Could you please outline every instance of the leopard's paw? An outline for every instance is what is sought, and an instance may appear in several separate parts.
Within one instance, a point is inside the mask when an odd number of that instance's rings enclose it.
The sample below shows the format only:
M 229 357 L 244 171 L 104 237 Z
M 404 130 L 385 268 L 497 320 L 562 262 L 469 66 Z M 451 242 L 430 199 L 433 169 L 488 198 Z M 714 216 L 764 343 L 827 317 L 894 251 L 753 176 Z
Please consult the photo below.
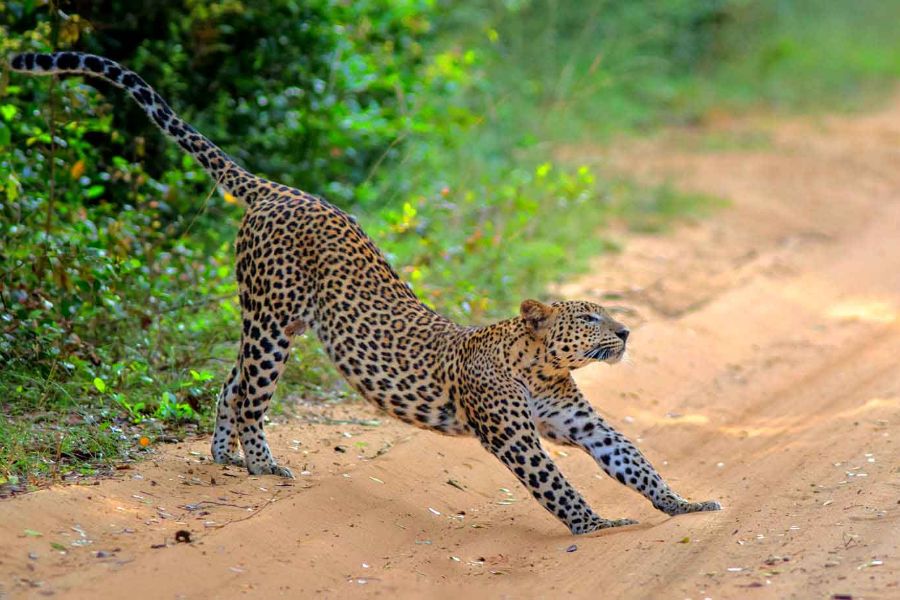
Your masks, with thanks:
M 605 529 L 638 524 L 638 521 L 626 518 L 613 520 L 595 517 L 587 524 L 579 528 L 572 529 L 572 533 L 576 535 L 581 535 Z
M 697 502 L 685 502 L 678 505 L 675 510 L 669 513 L 671 515 L 684 514 L 698 512 L 704 512 L 717 511 L 722 509 L 720 502 L 709 500 L 711 501 Z
M 273 465 L 271 470 L 271 474 L 281 477 L 290 479 L 294 479 L 294 475 L 290 469 L 284 466 L 278 465 Z
M 640 523 L 636 520 L 627 518 L 623 518 L 621 519 L 609 520 L 603 519 L 603 525 L 599 528 L 603 529 L 608 528 L 618 527 L 637 524 Z
M 245 467 L 245 460 L 242 454 L 238 453 L 235 454 L 231 453 L 213 454 L 213 461 L 217 464 L 238 466 Z
M 252 475 L 273 475 L 285 478 L 293 479 L 294 477 L 290 469 L 284 466 L 278 465 L 273 462 L 267 463 L 247 464 L 248 470 Z

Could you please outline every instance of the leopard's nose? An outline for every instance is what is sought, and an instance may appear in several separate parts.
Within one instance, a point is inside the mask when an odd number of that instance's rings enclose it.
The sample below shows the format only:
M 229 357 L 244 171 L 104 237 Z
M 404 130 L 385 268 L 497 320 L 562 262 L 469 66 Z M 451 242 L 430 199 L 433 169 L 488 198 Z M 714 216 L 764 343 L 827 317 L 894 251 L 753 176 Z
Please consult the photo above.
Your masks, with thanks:
M 626 342 L 628 337 L 631 331 L 627 328 L 623 328 L 621 329 L 616 331 L 615 334 L 623 343 Z

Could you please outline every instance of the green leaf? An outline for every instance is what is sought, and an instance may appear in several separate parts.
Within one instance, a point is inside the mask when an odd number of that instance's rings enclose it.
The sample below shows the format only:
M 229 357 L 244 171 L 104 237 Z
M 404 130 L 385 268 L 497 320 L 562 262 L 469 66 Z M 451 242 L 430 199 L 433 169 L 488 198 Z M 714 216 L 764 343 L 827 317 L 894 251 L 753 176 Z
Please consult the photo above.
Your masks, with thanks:
M 97 377 L 93 379 L 93 383 L 95 387 L 100 393 L 104 393 L 107 389 L 105 382 L 101 378 Z
M 190 373 L 194 381 L 198 382 L 202 382 L 210 380 L 214 378 L 213 374 L 207 371 L 199 372 L 191 368 Z
M 15 202 L 19 195 L 19 183 L 15 176 L 14 177 L 11 173 L 8 177 L 7 183 L 4 186 L 7 197 L 10 202 Z
M 24 531 L 24 535 L 28 537 L 40 537 L 44 534 L 35 530 L 29 529 L 25 529 Z
M 30 147 L 31 146 L 38 142 L 50 144 L 52 140 L 49 134 L 45 133 L 40 133 L 30 137 L 26 141 L 26 145 Z
M 9 104 L 0 105 L 0 115 L 5 121 L 10 122 L 14 118 L 18 111 L 17 107 Z
M 102 185 L 96 184 L 98 185 L 93 185 L 88 188 L 85 194 L 88 199 L 94 199 L 102 195 L 105 191 L 105 187 Z
M 11 141 L 11 134 L 9 129 L 4 123 L 0 123 L 0 148 L 4 147 L 9 145 Z

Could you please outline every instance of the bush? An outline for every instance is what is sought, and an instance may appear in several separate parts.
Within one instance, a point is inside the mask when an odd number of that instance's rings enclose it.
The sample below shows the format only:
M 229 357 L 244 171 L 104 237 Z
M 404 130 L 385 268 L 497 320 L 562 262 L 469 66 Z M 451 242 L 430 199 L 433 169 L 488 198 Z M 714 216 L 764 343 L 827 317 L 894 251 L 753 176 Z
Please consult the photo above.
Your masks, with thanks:
M 18 409 L 97 393 L 92 381 L 106 381 L 110 390 L 128 390 L 130 403 L 152 413 L 170 393 L 185 397 L 195 386 L 182 387 L 199 355 L 220 356 L 218 346 L 230 339 L 236 313 L 230 246 L 241 209 L 208 197 L 212 185 L 195 164 L 162 136 L 124 95 L 101 82 L 66 79 L 53 86 L 49 79 L 15 76 L 6 88 L 0 108 L 0 212 L 0 247 L 4 330 L 0 342 L 0 357 L 11 366 L 1 383 L 18 391 Z M 160 2 L 139 4 L 111 1 L 77 4 L 78 14 L 54 13 L 29 2 L 0 2 L 0 52 L 50 49 L 52 43 L 107 55 L 140 72 L 189 119 L 255 171 L 316 191 L 328 191 L 332 199 L 345 204 L 376 164 L 389 163 L 392 143 L 410 126 L 403 102 L 413 101 L 420 85 L 416 76 L 434 7 L 429 1 L 319 2 L 276 1 L 259 8 L 243 3 Z M 205 378 L 199 387 L 205 398 L 211 395 L 216 385 Z M 44 389 L 54 379 L 67 385 Z
M 423 44 L 429 37 L 436 8 L 429 0 L 304 1 L 282 0 L 257 4 L 231 0 L 214 4 L 189 0 L 144 3 L 104 0 L 74 4 L 79 14 L 68 16 L 60 25 L 60 44 L 107 56 L 128 66 L 149 81 L 181 114 L 251 170 L 284 183 L 328 196 L 341 204 L 352 200 L 354 187 L 367 178 L 374 164 L 391 158 L 391 142 L 403 136 L 410 127 L 409 107 L 415 105 L 420 87 L 417 75 L 423 61 Z M 181 165 L 180 150 L 173 148 L 123 93 L 108 93 L 104 95 L 114 107 L 115 128 L 130 140 L 145 139 L 141 162 L 155 178 Z M 31 2 L 7 2 L 6 32 L 19 34 L 36 23 L 41 35 L 33 35 L 30 47 L 47 48 L 46 11 Z M 108 85 L 90 82 L 107 91 Z

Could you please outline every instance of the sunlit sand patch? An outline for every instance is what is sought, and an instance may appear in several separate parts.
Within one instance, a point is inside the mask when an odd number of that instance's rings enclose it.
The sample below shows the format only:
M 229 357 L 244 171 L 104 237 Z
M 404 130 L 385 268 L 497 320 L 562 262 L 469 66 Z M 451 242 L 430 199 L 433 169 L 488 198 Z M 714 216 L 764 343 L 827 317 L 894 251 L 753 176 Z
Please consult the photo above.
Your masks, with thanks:
M 634 418 L 642 423 L 650 425 L 668 426 L 679 425 L 689 425 L 700 426 L 708 424 L 710 420 L 707 416 L 700 414 L 675 414 L 661 415 L 654 412 L 640 410 L 642 411 L 633 411 L 635 415 Z
M 854 417 L 866 412 L 885 408 L 896 409 L 900 409 L 900 398 L 894 397 L 885 398 L 883 397 L 873 397 L 860 406 L 840 412 L 835 416 L 843 418 Z
M 854 300 L 852 299 L 834 305 L 829 308 L 826 313 L 829 317 L 837 319 L 848 319 L 879 323 L 890 323 L 897 320 L 897 310 L 892 304 L 884 301 L 859 299 Z
M 861 414 L 882 409 L 900 409 L 900 398 L 892 398 L 874 397 L 858 406 L 835 413 L 821 413 L 814 415 L 775 419 L 771 419 L 766 422 L 759 422 L 752 424 L 724 425 L 717 429 L 721 433 L 741 438 L 771 437 L 802 432 L 829 420 L 836 419 L 858 418 Z
M 724 426 L 719 428 L 719 432 L 736 437 L 742 438 L 771 437 L 788 432 L 791 428 L 768 426 Z
M 806 417 L 787 416 L 783 417 L 775 417 L 763 420 L 756 419 L 754 423 L 723 425 L 717 429 L 721 433 L 740 438 L 772 437 L 785 434 L 790 434 L 803 430 L 809 423 L 810 419 Z
M 704 425 L 710 422 L 707 416 L 699 414 L 686 414 L 684 415 L 676 415 L 668 416 L 656 420 L 656 424 L 669 425 L 681 424 L 696 425 Z

